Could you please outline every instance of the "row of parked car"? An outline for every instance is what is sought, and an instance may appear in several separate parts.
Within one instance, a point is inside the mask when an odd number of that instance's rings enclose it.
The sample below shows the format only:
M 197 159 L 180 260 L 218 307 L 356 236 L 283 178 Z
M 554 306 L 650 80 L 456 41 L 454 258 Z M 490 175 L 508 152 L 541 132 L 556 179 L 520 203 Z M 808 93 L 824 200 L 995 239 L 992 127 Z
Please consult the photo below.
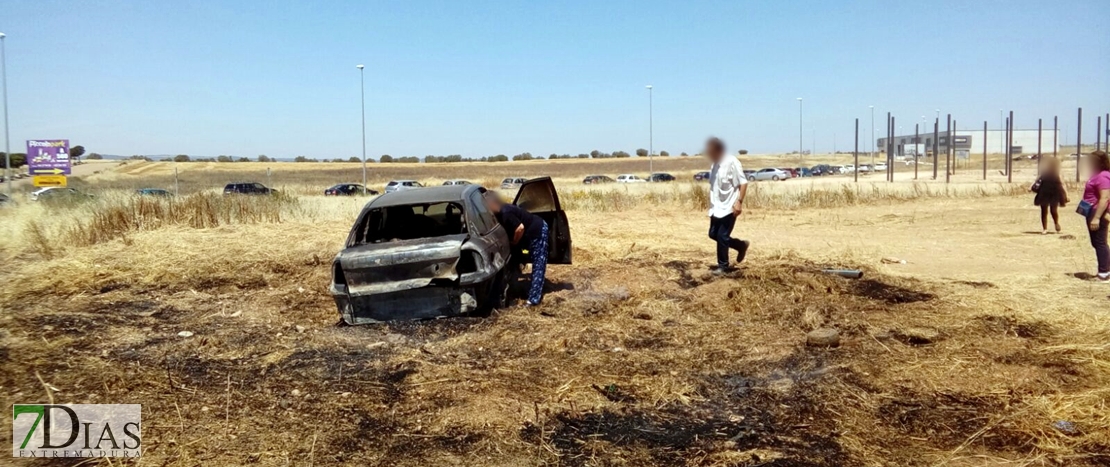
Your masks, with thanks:
M 625 183 L 669 182 L 675 181 L 676 177 L 668 173 L 653 173 L 644 178 L 634 174 L 624 174 L 618 175 L 615 179 L 605 175 L 589 175 L 583 179 L 583 184 Z

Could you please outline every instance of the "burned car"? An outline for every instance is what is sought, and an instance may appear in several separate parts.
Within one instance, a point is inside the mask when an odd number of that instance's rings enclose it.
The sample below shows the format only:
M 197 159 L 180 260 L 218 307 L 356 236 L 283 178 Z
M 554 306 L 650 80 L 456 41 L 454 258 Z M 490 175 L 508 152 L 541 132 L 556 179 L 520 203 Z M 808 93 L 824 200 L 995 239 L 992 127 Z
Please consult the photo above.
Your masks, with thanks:
M 386 193 L 367 204 L 358 217 L 342 250 L 333 262 L 331 290 L 343 322 L 349 324 L 447 317 L 486 311 L 504 306 L 507 302 L 510 287 L 526 258 L 513 254 L 508 236 L 484 202 L 484 189 L 476 185 L 452 185 Z M 513 203 L 544 218 L 551 228 L 549 264 L 569 264 L 571 260 L 571 242 L 568 224 L 550 177 L 525 181 Z

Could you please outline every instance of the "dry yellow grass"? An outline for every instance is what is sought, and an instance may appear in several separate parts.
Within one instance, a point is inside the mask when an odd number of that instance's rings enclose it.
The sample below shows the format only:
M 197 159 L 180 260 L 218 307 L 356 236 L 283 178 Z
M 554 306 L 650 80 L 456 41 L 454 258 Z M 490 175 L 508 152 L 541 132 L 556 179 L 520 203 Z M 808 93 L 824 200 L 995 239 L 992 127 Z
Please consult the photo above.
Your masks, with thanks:
M 330 264 L 363 200 L 299 196 L 291 202 L 227 201 L 202 195 L 154 204 L 108 193 L 85 205 L 65 207 L 26 205 L 0 212 L 0 257 L 7 266 L 0 276 L 0 389 L 10 404 L 52 398 L 60 402 L 128 402 L 144 404 L 144 464 L 181 465 L 705 465 L 709 466 L 800 465 L 1106 465 L 1110 446 L 1110 316 L 1105 312 L 1106 288 L 1068 275 L 1091 269 L 1092 256 L 1082 240 L 1023 233 L 1040 227 L 1024 187 L 964 182 L 947 190 L 935 184 L 865 184 L 858 189 L 791 182 L 755 185 L 753 202 L 736 231 L 755 244 L 745 270 L 729 278 L 708 275 L 712 253 L 697 185 L 582 188 L 563 185 L 575 238 L 575 266 L 551 268 L 548 300 L 540 309 L 510 308 L 488 317 L 348 328 L 334 326 L 338 316 L 326 292 Z M 804 333 L 822 325 L 839 329 L 844 343 L 837 349 L 808 349 Z M 172 203 L 230 214 L 215 225 L 198 224 Z M 868 273 L 861 282 L 820 274 L 821 267 L 860 267 Z M 942 336 L 932 344 L 916 344 L 906 335 L 913 327 L 932 327 Z M 121 234 L 82 241 L 91 226 Z M 1081 223 L 1064 215 L 1066 233 L 1082 237 Z M 1060 420 L 1075 423 L 1074 434 L 1052 428 Z M 907 260 L 907 264 L 883 264 L 888 255 Z

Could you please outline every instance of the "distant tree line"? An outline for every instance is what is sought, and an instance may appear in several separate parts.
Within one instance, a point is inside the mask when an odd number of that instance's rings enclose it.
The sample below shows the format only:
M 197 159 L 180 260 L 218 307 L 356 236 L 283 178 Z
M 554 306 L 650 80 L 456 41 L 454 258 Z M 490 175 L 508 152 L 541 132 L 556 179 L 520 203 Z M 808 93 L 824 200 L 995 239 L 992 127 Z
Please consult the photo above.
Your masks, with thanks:
M 366 163 L 453 163 L 476 162 L 496 162 L 542 160 L 593 159 L 630 158 L 632 154 L 620 150 L 605 152 L 596 149 L 588 153 L 580 153 L 576 155 L 551 153 L 548 157 L 538 156 L 525 152 L 510 156 L 503 154 L 472 159 L 465 158 L 458 154 L 443 156 L 427 155 L 422 158 L 415 156 L 405 156 L 397 157 L 386 154 L 381 156 L 376 160 L 372 158 L 367 158 Z M 214 158 L 192 157 L 182 154 L 161 159 L 162 161 L 185 162 L 218 162 L 222 163 L 241 162 L 250 162 L 251 158 L 221 155 Z M 360 163 L 362 159 L 358 157 L 323 159 L 310 158 L 306 156 L 296 156 L 292 162 Z M 258 155 L 255 160 L 259 162 L 279 162 L 275 159 L 264 155 Z M 636 157 L 648 157 L 648 150 L 641 148 L 635 151 Z M 660 151 L 654 156 L 659 157 L 670 157 L 670 153 L 666 151 Z M 102 159 L 101 155 L 92 152 L 87 159 Z M 140 158 L 147 160 L 152 160 L 144 156 L 131 156 L 132 159 Z M 680 157 L 689 157 L 688 153 L 682 152 Z M 747 154 L 747 150 L 740 150 L 740 154 Z

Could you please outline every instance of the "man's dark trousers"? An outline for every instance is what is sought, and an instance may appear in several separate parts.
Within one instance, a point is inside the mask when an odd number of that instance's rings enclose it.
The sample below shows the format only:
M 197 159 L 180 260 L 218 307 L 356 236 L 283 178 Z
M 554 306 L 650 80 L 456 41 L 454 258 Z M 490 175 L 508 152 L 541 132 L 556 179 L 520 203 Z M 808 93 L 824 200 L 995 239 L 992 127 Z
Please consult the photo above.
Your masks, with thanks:
M 717 260 L 719 268 L 728 268 L 730 263 L 729 258 L 729 249 L 740 251 L 742 247 L 742 241 L 731 237 L 736 221 L 735 215 L 731 213 L 722 218 L 710 217 L 709 237 L 717 242 Z

